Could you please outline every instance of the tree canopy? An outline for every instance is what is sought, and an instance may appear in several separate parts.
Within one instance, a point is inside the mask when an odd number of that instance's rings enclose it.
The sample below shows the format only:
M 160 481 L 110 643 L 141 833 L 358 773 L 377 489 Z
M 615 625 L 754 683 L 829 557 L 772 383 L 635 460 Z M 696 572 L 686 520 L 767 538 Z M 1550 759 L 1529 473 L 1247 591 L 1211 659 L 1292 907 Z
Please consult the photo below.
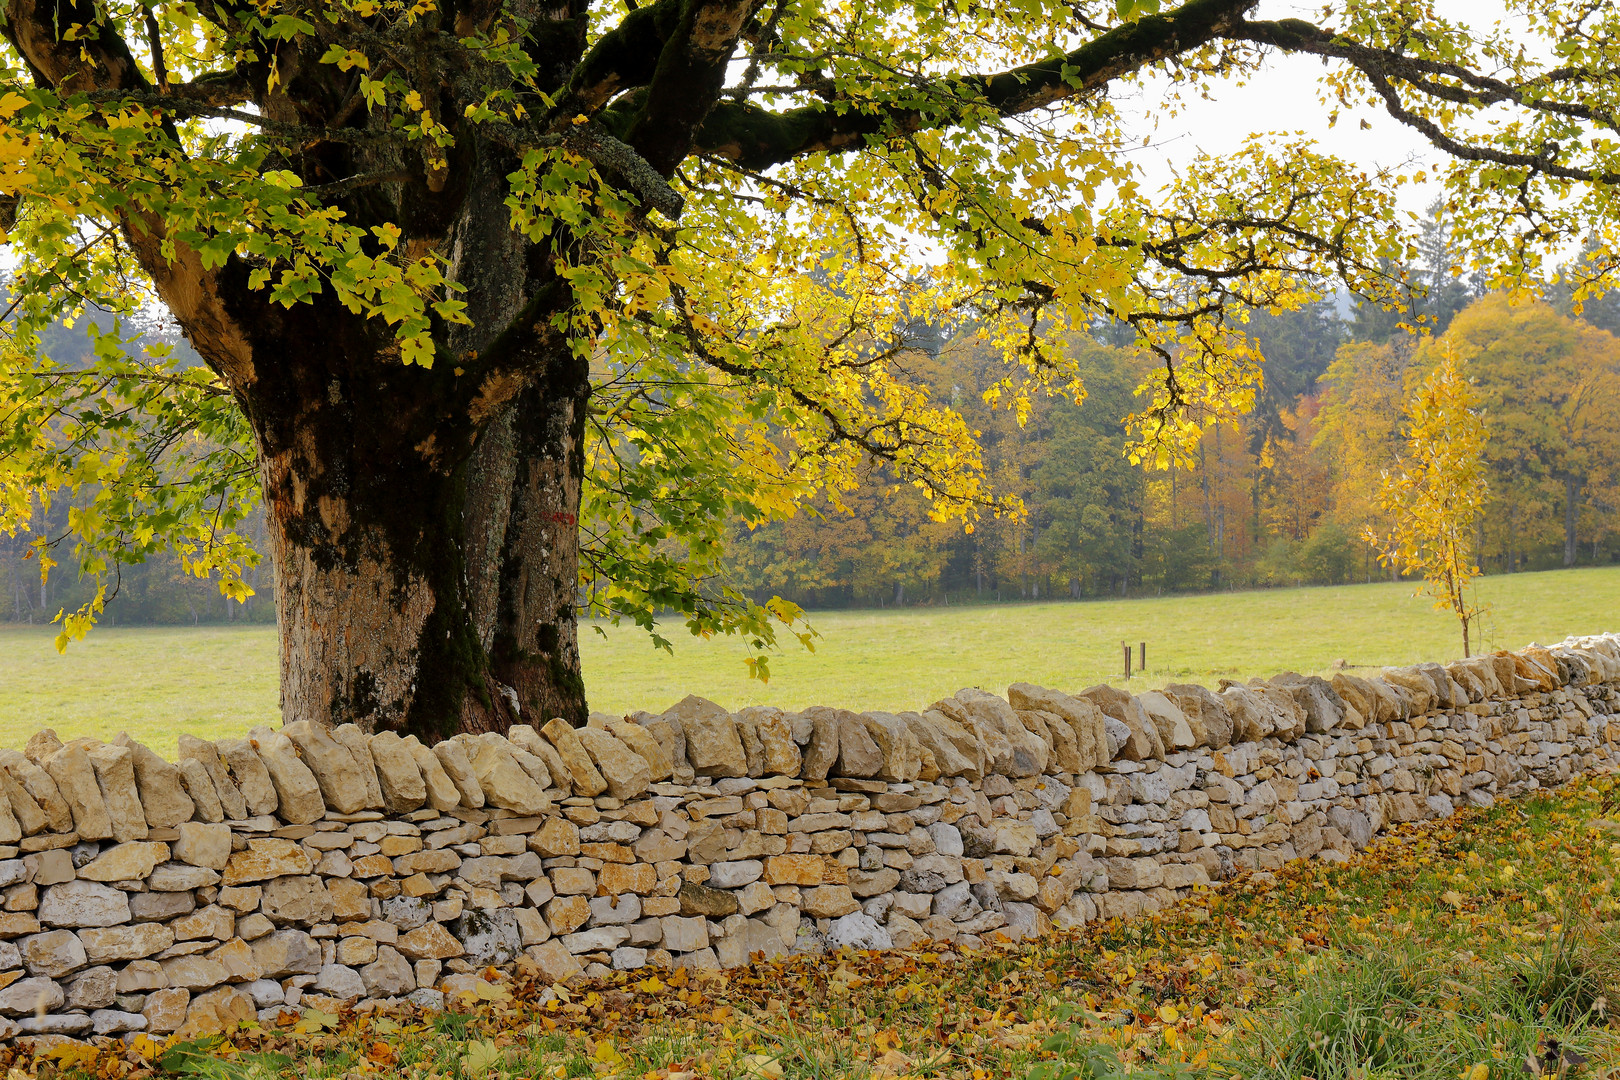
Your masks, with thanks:
M 1199 157 L 1165 191 L 1146 191 L 1127 151 L 1141 136 L 1121 119 L 1115 96 L 1163 75 L 1167 104 L 1231 78 L 1265 79 L 1272 52 L 1321 57 L 1324 112 L 1369 101 L 1440 151 L 1447 230 L 1487 288 L 1538 284 L 1563 245 L 1598 230 L 1567 290 L 1574 305 L 1611 276 L 1620 143 L 1614 139 L 1620 14 L 1604 5 L 1518 0 L 1519 27 L 1472 28 L 1413 0 L 1341 0 L 1314 22 L 1257 18 L 1255 0 L 1121 0 L 983 5 L 734 0 L 541 5 L 522 0 L 8 1 L 0 89 L 0 181 L 14 293 L 0 365 L 0 523 L 20 527 L 46 497 L 74 502 L 66 534 L 40 537 L 42 562 L 60 539 L 92 576 L 164 549 L 238 596 L 257 553 L 237 524 L 264 498 L 283 640 L 283 704 L 289 714 L 440 733 L 459 725 L 500 727 L 525 710 L 584 719 L 574 624 L 581 581 L 595 611 L 645 623 L 674 608 L 696 633 L 739 629 L 764 641 L 793 606 L 757 604 L 713 582 L 728 520 L 769 521 L 816 494 L 853 490 L 874 462 L 930 501 L 932 517 L 964 520 L 1014 509 L 988 478 L 974 430 L 912 370 L 916 328 L 971 321 L 1005 365 L 981 394 L 1021 419 L 1039 394 L 1085 395 L 1079 360 L 1062 347 L 1073 328 L 1108 319 L 1149 356 L 1132 413 L 1134 456 L 1164 463 L 1197 447 L 1208 425 L 1253 404 L 1259 355 L 1246 320 L 1310 305 L 1342 282 L 1380 306 L 1401 303 L 1421 236 L 1395 209 L 1410 170 L 1369 170 L 1332 158 L 1303 138 L 1257 134 L 1232 155 Z M 68 367 L 41 354 L 41 334 L 89 304 L 132 315 L 154 298 L 167 305 L 205 365 L 129 348 L 122 330 L 99 336 L 93 362 Z

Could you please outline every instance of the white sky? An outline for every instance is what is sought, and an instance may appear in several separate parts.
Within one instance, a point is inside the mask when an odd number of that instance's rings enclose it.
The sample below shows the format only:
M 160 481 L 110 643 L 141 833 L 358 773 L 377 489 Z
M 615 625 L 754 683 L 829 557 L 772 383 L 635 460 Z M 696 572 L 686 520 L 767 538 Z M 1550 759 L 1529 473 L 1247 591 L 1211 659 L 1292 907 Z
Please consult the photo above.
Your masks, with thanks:
M 1136 160 L 1153 188 L 1168 179 L 1175 164 L 1191 160 L 1200 150 L 1219 155 L 1235 151 L 1251 132 L 1306 133 L 1331 154 L 1368 167 L 1395 166 L 1411 158 L 1431 167 L 1443 159 L 1422 137 L 1376 108 L 1342 109 L 1337 125 L 1330 128 L 1326 120 L 1331 108 L 1320 101 L 1318 83 L 1325 65 L 1314 57 L 1272 53 L 1262 74 L 1241 87 L 1232 82 L 1214 85 L 1209 100 L 1192 99 L 1175 118 L 1159 117 L 1155 145 L 1141 151 Z M 1440 16 L 1486 29 L 1508 16 L 1502 0 L 1435 0 Z M 1301 18 L 1320 23 L 1320 5 L 1264 0 L 1252 19 Z M 1402 208 L 1421 214 L 1440 190 L 1432 183 L 1403 189 Z M 1144 135 L 1153 126 L 1145 118 L 1158 110 L 1151 90 L 1135 101 L 1120 101 L 1121 110 L 1143 117 L 1137 123 Z

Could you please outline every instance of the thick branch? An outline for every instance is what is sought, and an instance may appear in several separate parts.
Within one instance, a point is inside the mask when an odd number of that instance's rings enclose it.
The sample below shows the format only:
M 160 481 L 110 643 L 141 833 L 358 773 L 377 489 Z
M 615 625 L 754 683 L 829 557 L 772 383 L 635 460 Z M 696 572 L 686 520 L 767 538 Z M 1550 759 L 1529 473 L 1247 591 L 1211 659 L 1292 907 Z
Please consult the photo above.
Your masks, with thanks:
M 1528 110 L 1586 121 L 1616 130 L 1616 117 L 1585 102 L 1567 102 L 1526 94 L 1523 87 L 1477 73 L 1455 63 L 1432 61 L 1362 45 L 1298 19 L 1272 22 L 1243 22 L 1229 37 L 1292 51 L 1345 60 L 1367 78 L 1391 117 L 1422 134 L 1434 147 L 1459 160 L 1487 162 L 1584 183 L 1620 184 L 1620 174 L 1573 167 L 1558 162 L 1560 147 L 1551 143 L 1532 154 L 1465 142 L 1448 133 L 1439 123 L 1405 105 L 1395 84 L 1398 79 L 1427 97 L 1454 103 L 1481 106 L 1507 102 Z M 1434 81 L 1444 78 L 1457 80 L 1456 86 Z
M 625 142 L 664 176 L 670 176 L 692 150 L 694 137 L 722 92 L 727 66 L 743 30 L 755 10 L 756 0 L 690 0 L 675 32 L 664 45 L 638 114 L 625 136 Z
M 840 100 L 774 113 L 745 102 L 725 101 L 716 105 L 697 136 L 697 149 L 753 169 L 763 169 L 809 153 L 858 149 L 871 138 L 954 125 L 971 108 L 990 108 L 1003 117 L 1026 113 L 1100 89 L 1118 77 L 1148 65 L 1198 48 L 1229 33 L 1258 0 L 1190 0 L 1175 10 L 1113 28 L 1067 54 L 999 73 L 960 76 L 917 88 L 932 95 L 938 104 L 925 108 L 890 106 L 864 107 L 856 101 Z
M 150 85 L 141 72 L 133 52 L 91 0 L 11 0 L 6 6 L 3 33 L 43 84 L 64 94 L 107 89 L 150 91 Z M 64 40 L 60 29 L 77 24 L 88 28 L 78 40 Z
M 617 27 L 602 36 L 583 58 L 574 71 L 562 107 L 574 113 L 592 114 L 620 92 L 646 85 L 652 78 L 665 45 L 678 29 L 684 0 L 656 0 L 656 2 L 629 12 Z

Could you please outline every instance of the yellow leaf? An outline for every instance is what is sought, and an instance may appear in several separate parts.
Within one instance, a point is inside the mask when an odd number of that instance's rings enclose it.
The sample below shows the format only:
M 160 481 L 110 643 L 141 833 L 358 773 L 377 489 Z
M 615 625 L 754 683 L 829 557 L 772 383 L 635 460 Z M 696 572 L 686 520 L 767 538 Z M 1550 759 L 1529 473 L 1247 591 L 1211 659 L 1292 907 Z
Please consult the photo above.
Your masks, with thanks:
M 1179 1018 L 1179 1012 L 1174 1006 L 1168 1005 L 1163 1005 L 1158 1010 L 1158 1015 L 1161 1021 L 1167 1024 L 1173 1024 L 1177 1022 Z
M 1454 890 L 1447 890 L 1441 894 L 1440 899 L 1446 904 L 1455 908 L 1461 908 L 1465 902 L 1465 898 L 1461 894 Z
M 1490 1074 L 1490 1070 L 1488 1064 L 1482 1062 L 1476 1064 L 1471 1068 L 1466 1070 L 1460 1074 L 1461 1080 L 1488 1080 Z
M 784 1067 L 777 1058 L 764 1054 L 752 1054 L 740 1058 L 736 1063 L 740 1075 L 763 1077 L 767 1080 L 780 1080 L 784 1073 Z

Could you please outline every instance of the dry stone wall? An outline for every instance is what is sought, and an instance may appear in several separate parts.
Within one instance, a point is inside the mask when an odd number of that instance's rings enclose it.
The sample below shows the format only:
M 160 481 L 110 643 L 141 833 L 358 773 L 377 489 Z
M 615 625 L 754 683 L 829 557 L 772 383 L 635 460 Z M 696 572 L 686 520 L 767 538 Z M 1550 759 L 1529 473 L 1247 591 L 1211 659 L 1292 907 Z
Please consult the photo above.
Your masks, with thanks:
M 527 967 L 548 981 L 648 966 L 733 967 L 753 956 L 836 947 L 899 948 L 932 939 L 969 944 L 1152 911 L 1236 870 L 1269 871 L 1294 858 L 1345 859 L 1393 822 L 1419 820 L 1610 766 L 1620 737 L 1620 637 L 1600 636 L 1453 663 L 1387 670 L 1378 678 L 1284 676 L 1216 689 L 1184 684 L 1135 695 L 1106 685 L 1074 694 L 1016 683 L 1005 698 L 970 688 L 917 714 L 750 708 L 735 714 L 693 696 L 660 715 L 595 716 L 579 731 L 558 720 L 425 746 L 413 738 L 297 723 L 210 743 L 183 735 L 173 764 L 124 735 L 110 744 L 40 732 L 22 752 L 0 751 L 0 1036 L 50 1041 L 138 1032 L 196 1034 L 252 1019 L 270 1023 L 290 1010 L 408 1001 L 432 1008 L 467 990 L 487 967 Z

